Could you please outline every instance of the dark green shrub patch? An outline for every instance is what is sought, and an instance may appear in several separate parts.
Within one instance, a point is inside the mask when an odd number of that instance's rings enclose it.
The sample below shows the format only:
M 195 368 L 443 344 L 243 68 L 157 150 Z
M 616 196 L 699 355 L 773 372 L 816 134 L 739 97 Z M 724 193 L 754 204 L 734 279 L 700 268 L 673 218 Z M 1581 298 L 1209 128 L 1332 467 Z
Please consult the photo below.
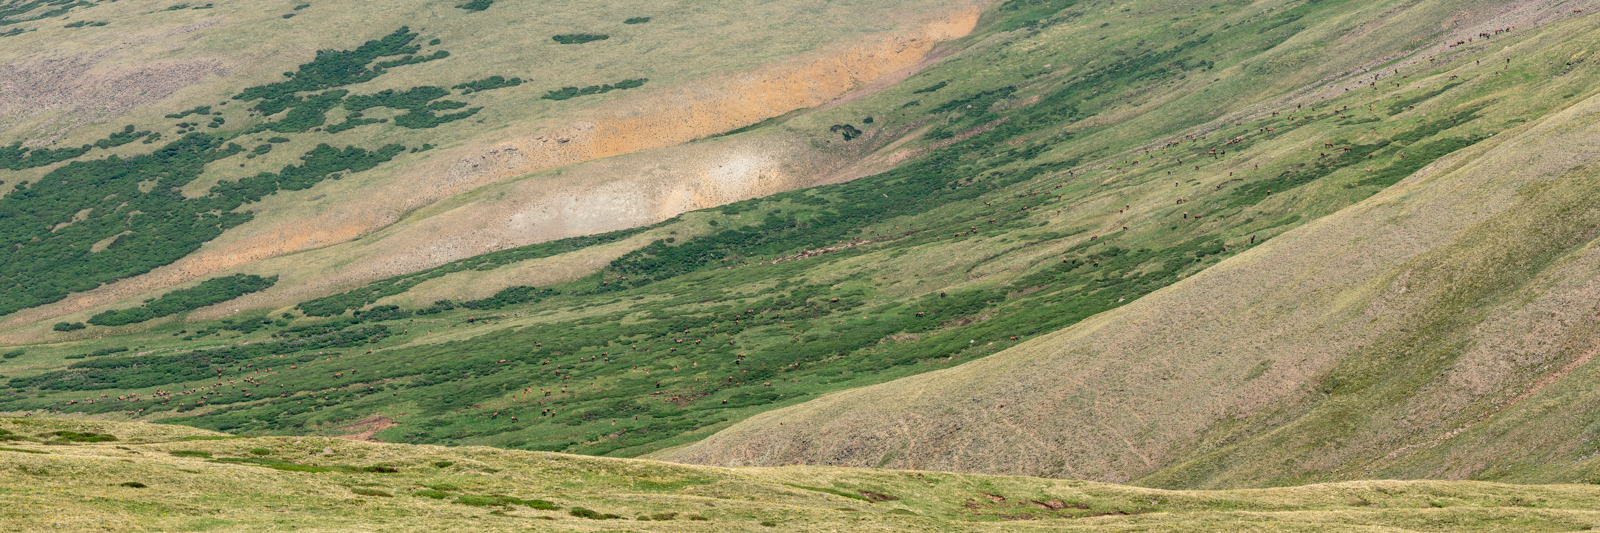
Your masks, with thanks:
M 88 326 L 81 322 L 74 323 L 64 322 L 59 322 L 53 325 L 53 330 L 59 332 L 68 332 L 84 329 Z
M 130 481 L 119 484 L 119 486 L 133 488 L 147 488 L 147 485 L 140 482 L 134 481 Z
M 419 272 L 377 281 L 358 289 L 301 303 L 295 307 L 311 316 L 333 316 L 351 309 L 358 309 L 385 297 L 402 293 L 422 282 L 456 272 L 468 270 L 487 270 L 512 263 L 557 255 L 592 246 L 609 243 L 627 238 L 651 228 L 642 227 L 596 235 L 570 238 L 500 251 L 460 260 Z
M 623 519 L 623 517 L 615 514 L 601 513 L 582 507 L 575 507 L 568 511 L 572 516 L 595 520 Z
M 135 132 L 134 126 L 128 124 L 123 131 L 111 134 L 107 138 L 95 142 L 94 146 L 104 149 L 110 148 L 127 144 L 146 136 L 151 135 L 151 131 L 141 131 Z
M 277 276 L 266 278 L 254 275 L 236 274 L 226 277 L 209 279 L 192 288 L 172 291 L 156 299 L 148 300 L 140 307 L 99 313 L 88 319 L 90 324 L 105 326 L 117 326 L 135 323 L 188 311 L 230 300 L 243 295 L 267 289 L 277 281 Z
M 243 147 L 206 134 L 189 134 L 151 153 L 124 158 L 117 156 L 68 164 L 0 198 L 0 315 L 60 300 L 70 293 L 88 290 L 106 282 L 137 275 L 179 259 L 226 230 L 251 219 L 250 212 L 236 212 L 235 208 L 281 190 L 301 190 L 345 171 L 357 172 L 369 169 L 405 151 L 397 144 L 373 152 L 351 147 L 341 150 L 322 144 L 301 157 L 303 165 L 287 165 L 278 174 L 264 173 L 213 187 L 209 196 L 187 200 L 177 189 L 198 178 L 208 163 L 244 152 Z M 103 250 L 91 246 L 106 240 Z
M 512 87 L 520 85 L 524 81 L 520 78 L 514 77 L 508 79 L 501 76 L 491 76 L 491 77 L 476 81 L 459 84 L 451 88 L 453 89 L 462 90 L 464 94 L 489 90 L 506 87 Z
M 230 457 L 214 459 L 210 461 L 214 463 L 237 464 L 263 467 L 286 471 L 315 473 L 324 472 L 365 473 L 395 473 L 399 471 L 393 467 L 377 466 L 359 467 L 347 465 L 313 465 L 297 463 L 269 457 L 246 457 L 234 458 Z
M 461 495 L 456 498 L 455 503 L 474 506 L 510 506 L 525 505 L 531 508 L 542 510 L 556 510 L 560 508 L 548 501 L 539 499 L 527 500 L 509 496 L 495 496 Z
M 13 0 L 0 5 L 0 27 L 29 22 L 65 16 L 72 10 L 79 7 L 91 7 L 96 4 L 81 0 Z
M 0 168 L 11 170 L 20 170 L 47 165 L 76 158 L 88 152 L 93 147 L 87 144 L 77 148 L 48 149 L 44 148 L 34 149 L 24 148 L 19 142 L 5 147 L 0 147 Z
M 651 17 L 632 17 L 634 18 L 629 18 L 624 21 L 625 24 L 638 24 L 647 23 L 651 21 Z
M 439 87 L 422 86 L 403 91 L 387 90 L 371 95 L 359 95 L 350 97 L 343 106 L 356 113 L 351 117 L 359 117 L 359 112 L 376 107 L 385 107 L 408 112 L 393 119 L 396 125 L 412 129 L 431 128 L 441 124 L 470 117 L 483 108 L 472 108 L 465 111 L 440 115 L 434 115 L 434 111 L 466 107 L 465 103 L 438 99 L 451 94 L 448 90 Z
M 572 87 L 566 87 L 562 89 L 547 92 L 542 98 L 552 100 L 564 100 L 576 97 L 597 94 L 601 94 L 615 90 L 624 90 L 642 86 L 649 79 L 641 78 L 620 81 L 614 84 L 595 85 L 582 88 Z
M 487 10 L 491 6 L 494 0 L 473 0 L 466 3 L 456 5 L 455 7 L 474 12 Z
M 14 350 L 3 353 L 0 353 L 0 358 L 7 359 L 11 359 L 19 357 L 25 354 L 25 351 L 21 350 Z
M 48 439 L 55 442 L 70 443 L 80 443 L 109 442 L 119 440 L 114 435 L 108 434 L 89 432 L 82 433 L 66 430 L 42 433 L 37 436 Z
M 265 355 L 367 345 L 387 337 L 392 333 L 383 325 L 357 326 L 344 325 L 330 328 L 295 328 L 281 332 L 271 341 L 177 354 L 95 359 L 74 363 L 66 369 L 24 378 L 13 378 L 7 386 L 14 388 L 36 388 L 48 390 L 96 390 L 116 388 L 141 388 L 178 382 L 206 379 L 239 367 Z M 208 401 L 213 404 L 247 400 L 243 397 L 220 397 Z M 118 406 L 111 404 L 93 404 L 105 411 L 119 410 Z M 313 361 L 316 356 L 299 356 L 289 363 Z
M 561 44 L 581 44 L 596 41 L 609 39 L 609 35 L 599 34 L 564 34 L 552 36 L 552 39 Z
M 208 452 L 193 450 L 179 450 L 170 452 L 169 454 L 177 457 L 200 458 L 210 459 L 213 455 Z
M 211 113 L 212 106 L 197 106 L 197 107 L 177 113 L 168 114 L 164 117 L 171 119 L 181 119 L 191 115 L 210 115 Z
M 331 89 L 372 80 L 381 75 L 389 68 L 446 58 L 449 53 L 441 50 L 427 56 L 416 55 L 422 46 L 411 44 L 418 35 L 403 27 L 384 38 L 370 41 L 354 50 L 320 50 L 313 61 L 300 65 L 296 71 L 285 73 L 289 80 L 247 88 L 232 98 L 248 101 L 260 100 L 251 109 L 269 116 L 288 110 L 288 114 L 281 120 L 263 124 L 253 131 L 302 132 L 324 124 L 326 112 L 339 104 L 348 91 Z M 326 91 L 319 94 L 302 97 L 296 93 Z M 384 57 L 398 57 L 388 61 L 377 61 Z
M 861 136 L 863 132 L 853 126 L 848 124 L 842 125 L 834 125 L 830 127 L 830 131 L 834 133 L 840 133 L 843 137 L 845 141 L 850 141 L 857 137 Z

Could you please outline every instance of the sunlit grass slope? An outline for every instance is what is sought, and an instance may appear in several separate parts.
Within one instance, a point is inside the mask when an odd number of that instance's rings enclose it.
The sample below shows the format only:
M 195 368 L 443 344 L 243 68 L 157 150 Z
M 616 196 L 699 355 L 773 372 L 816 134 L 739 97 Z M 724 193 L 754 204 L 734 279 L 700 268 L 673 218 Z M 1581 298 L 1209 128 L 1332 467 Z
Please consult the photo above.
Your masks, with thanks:
M 769 135 L 797 135 L 860 163 L 837 176 L 855 180 L 690 213 L 647 227 L 500 251 L 216 321 L 154 320 L 136 325 L 61 333 L 72 342 L 32 344 L 0 364 L 8 385 L 0 409 L 16 412 L 79 412 L 107 418 L 158 419 L 231 432 L 340 435 L 370 431 L 377 440 L 481 445 L 633 457 L 692 442 L 752 415 L 833 392 L 962 365 L 1012 364 L 1028 375 L 929 373 L 928 399 L 895 388 L 894 398 L 810 412 L 850 435 L 844 454 L 808 445 L 813 423 L 738 431 L 672 457 L 705 462 L 818 462 L 1128 480 L 1187 456 L 1152 454 L 1135 437 L 1189 451 L 1201 430 L 1281 401 L 1332 357 L 1293 367 L 1268 344 L 1252 352 L 1228 347 L 1256 339 L 1195 310 L 1144 329 L 1122 328 L 1105 312 L 1170 293 L 1161 291 L 1271 242 L 1355 203 L 1389 201 L 1389 189 L 1416 171 L 1469 159 L 1581 101 L 1594 71 L 1584 55 L 1587 17 L 1482 2 L 1464 19 L 1462 4 L 1333 2 L 1109 4 L 1017 1 L 997 4 L 952 55 L 904 82 L 857 99 L 689 146 L 716 146 Z M 1331 252 L 1270 261 L 1270 273 L 1200 287 L 1183 302 L 1253 301 L 1264 296 L 1304 298 L 1302 288 L 1272 289 L 1282 279 L 1322 280 L 1320 269 L 1352 263 Z M 1037 347 L 1076 346 L 1037 338 L 1088 319 L 1081 331 L 1120 331 L 1115 347 L 1152 347 L 1168 359 L 1101 357 L 1088 350 L 1048 372 L 996 353 L 1056 354 Z M 1095 412 L 1071 417 L 1018 409 L 1019 400 L 1073 402 Z M 951 415 L 923 425 L 894 423 L 903 404 Z M 932 447 L 883 435 L 935 429 L 953 440 Z M 531 179 L 472 193 L 514 197 Z M 1172 390 L 1160 387 L 1191 375 L 1215 379 Z M 1267 338 L 1310 339 L 1292 329 L 1267 329 Z M 1234 392 L 1249 401 L 1236 408 L 1211 396 Z M 1330 282 L 1359 288 L 1371 280 L 1353 274 Z M 1175 341 L 1185 328 L 1201 330 L 1203 342 Z M 1525 20 L 1553 25 L 1492 33 Z M 1077 361 L 1110 366 L 1103 380 Z M 970 387 L 994 387 L 1005 394 L 969 395 Z M 1169 309 L 1177 304 L 1145 302 L 1138 309 Z M 1449 46 L 1483 30 L 1492 37 Z M 1058 400 L 1060 385 L 1083 393 Z M 997 456 L 988 438 L 1011 447 Z
M 1534 395 L 1584 392 L 1582 344 L 1583 264 L 1587 147 L 1594 71 L 1592 17 L 1552 3 L 1446 2 L 1089 2 L 1017 0 L 995 4 L 949 55 L 899 85 L 686 146 L 711 151 L 756 139 L 794 138 L 839 160 L 826 185 L 689 213 L 644 227 L 499 251 L 213 320 L 177 316 L 129 326 L 68 331 L 0 362 L 7 386 L 0 410 L 164 421 L 232 432 L 360 436 L 422 444 L 458 444 L 742 465 L 818 464 L 969 471 L 1197 487 L 1300 483 L 1366 477 L 1476 477 L 1534 482 L 1592 482 L 1588 419 Z M 605 161 L 588 170 L 558 169 L 485 187 L 440 210 L 480 211 L 470 198 L 508 198 L 584 172 L 652 164 L 650 151 Z M 758 168 L 735 150 L 717 168 Z M 1534 340 L 1571 334 L 1566 352 Z M 1530 438 L 1547 427 L 1559 437 Z
M 913 471 L 881 471 L 824 467 L 722 468 L 473 447 L 444 447 L 365 443 L 315 437 L 237 437 L 172 426 L 7 417 L 0 426 L 0 525 L 11 531 L 146 529 L 168 531 L 386 530 L 391 531 L 1107 531 L 1572 531 L 1600 525 L 1600 487 L 1585 485 L 1520 486 L 1477 482 L 1375 481 L 1236 491 L 1168 491 L 1077 481 Z
M 809 185 L 802 176 L 755 184 L 709 178 L 692 150 L 654 158 L 680 164 L 647 177 L 637 168 L 519 195 L 519 200 L 557 202 L 571 196 L 610 207 L 608 216 L 587 220 L 478 195 L 473 212 L 496 221 L 413 215 L 419 210 L 496 181 L 612 156 L 679 145 L 832 99 L 851 88 L 916 64 L 936 43 L 969 32 L 980 5 L 966 2 L 543 2 L 416 3 L 339 1 L 292 3 L 49 2 L 17 0 L 0 9 L 0 70 L 6 83 L 0 110 L 0 237 L 5 243 L 0 274 L 0 333 L 7 343 L 49 339 L 54 321 L 80 322 L 94 314 L 227 274 L 278 275 L 280 284 L 261 295 L 281 306 L 285 301 L 508 247 L 658 222 L 681 212 Z M 690 189 L 704 181 L 719 186 L 691 201 L 668 202 L 644 189 Z M 356 165 L 330 165 L 319 147 L 380 153 Z M 261 190 L 243 202 L 226 201 L 214 188 Z M 629 198 L 586 194 L 609 186 L 641 193 Z M 256 187 L 264 176 L 280 175 L 283 186 L 268 191 Z M 596 36 L 581 43 L 553 38 L 571 33 Z M 745 151 L 776 157 L 773 148 L 754 144 Z
M 1162 487 L 1240 487 L 1372 478 L 1482 479 L 1521 482 L 1594 482 L 1600 479 L 1593 410 L 1595 211 L 1595 112 L 1594 16 L 1580 16 L 1501 33 L 1373 58 L 1373 69 L 1351 80 L 1336 80 L 1216 125 L 1217 148 L 1230 162 L 1181 194 L 1190 227 L 1218 224 L 1274 204 L 1312 210 L 1369 186 L 1387 188 L 1129 304 L 967 365 L 839 394 L 763 415 L 664 457 L 716 464 L 823 464 L 936 469 L 1128 481 Z M 1158 179 L 1176 161 L 1158 148 L 1141 165 L 1158 165 Z M 1127 181 L 1107 176 L 1107 187 Z

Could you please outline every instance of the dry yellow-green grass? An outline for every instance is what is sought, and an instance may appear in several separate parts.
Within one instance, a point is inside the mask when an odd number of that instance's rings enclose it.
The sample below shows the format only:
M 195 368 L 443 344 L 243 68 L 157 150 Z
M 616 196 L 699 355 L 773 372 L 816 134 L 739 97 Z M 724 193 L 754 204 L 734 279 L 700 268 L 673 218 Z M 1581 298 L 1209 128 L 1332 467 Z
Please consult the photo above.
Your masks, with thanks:
M 536 7 L 502 1 L 479 13 L 441 4 L 333 1 L 291 11 L 292 5 L 224 4 L 209 9 L 165 11 L 166 3 L 122 2 L 77 9 L 66 18 L 113 21 L 102 27 L 65 28 L 41 20 L 37 30 L 0 40 L 9 87 L 0 110 L 0 144 L 76 146 L 131 124 L 160 131 L 173 121 L 162 116 L 203 104 L 225 112 L 231 129 L 255 123 L 239 105 L 219 105 L 244 87 L 273 82 L 323 49 L 348 49 L 407 25 L 453 54 L 445 60 L 400 67 L 375 80 L 348 87 L 355 95 L 424 85 L 447 86 L 495 75 L 525 78 L 520 86 L 451 97 L 484 109 L 472 118 L 418 131 L 383 123 L 342 132 L 299 135 L 263 157 L 216 162 L 183 192 L 200 196 L 214 184 L 281 168 L 318 143 L 375 147 L 390 143 L 437 147 L 313 189 L 279 194 L 248 207 L 256 217 L 171 266 L 4 318 L 5 343 L 29 342 L 50 336 L 38 324 L 77 320 L 215 275 L 248 272 L 280 275 L 280 284 L 268 293 L 212 314 L 286 305 L 360 283 L 505 248 L 659 222 L 679 213 L 810 185 L 840 163 L 808 146 L 805 136 L 771 135 L 693 146 L 686 143 L 832 100 L 845 92 L 917 66 L 936 44 L 971 32 L 983 2 L 746 2 L 709 4 L 674 2 L 546 2 Z M 648 77 L 640 89 L 560 101 L 541 99 L 547 90 Z M 444 209 L 439 204 L 476 189 L 515 178 L 522 182 Z M 578 45 L 558 45 L 551 35 L 587 32 L 611 35 L 609 39 Z M 7 173 L 0 194 L 19 181 L 35 180 L 58 165 Z M 584 167 L 586 161 L 651 150 L 650 156 Z M 111 151 L 124 157 L 150 148 L 137 142 Z M 622 24 L 636 15 L 653 17 L 647 24 Z M 252 146 L 272 135 L 239 138 Z M 340 108 L 328 116 L 331 125 L 346 113 Z
M 0 418 L 0 429 L 29 436 L 59 431 L 111 433 L 117 442 L 46 445 L 35 440 L 0 442 L 0 525 L 9 531 L 77 530 L 388 531 L 1008 531 L 1567 531 L 1600 526 L 1600 487 L 1581 485 L 1522 486 L 1475 482 L 1360 482 L 1236 491 L 1168 491 L 1091 482 L 914 471 L 885 471 L 822 467 L 722 468 L 486 448 L 395 445 L 310 437 L 242 438 L 172 426 L 45 419 Z M 491 497 L 546 501 L 557 509 L 543 509 Z M 620 518 L 596 520 L 573 515 L 579 507 Z
M 1418 107 L 1435 118 L 1488 105 L 1472 127 L 1506 128 L 1478 145 L 1448 156 L 1371 198 L 1312 222 L 1128 305 L 981 360 L 758 415 L 699 443 L 656 455 L 667 459 L 722 465 L 820 464 L 945 470 L 1092 479 L 1170 487 L 1233 487 L 1385 477 L 1584 482 L 1600 479 L 1594 432 L 1594 312 L 1597 224 L 1590 201 L 1600 190 L 1591 140 L 1600 130 L 1590 54 L 1597 19 L 1587 16 L 1518 31 L 1516 38 L 1460 52 L 1451 68 L 1429 60 L 1435 49 L 1379 58 L 1407 73 L 1406 84 L 1441 84 L 1457 75 L 1476 84 L 1470 92 Z M 1172 215 L 1173 197 L 1203 198 L 1228 183 L 1226 173 L 1209 170 L 1160 180 L 1104 171 L 1106 183 L 1135 205 L 1165 205 L 1164 211 L 1133 210 L 1133 228 Z M 1340 137 L 1339 144 L 1369 142 L 1377 133 L 1310 123 L 1279 140 L 1229 155 L 1232 167 L 1263 169 Z M 1261 203 L 1308 212 L 1370 171 L 1358 167 Z M 1335 95 L 1355 110 L 1367 97 L 1336 78 L 1239 120 Z M 1366 90 L 1379 106 L 1400 89 Z M 1549 9 L 1549 3 L 1505 6 L 1514 16 L 1525 6 Z M 1401 16 L 1427 18 L 1437 4 Z M 1193 187 L 1167 186 L 1179 177 Z

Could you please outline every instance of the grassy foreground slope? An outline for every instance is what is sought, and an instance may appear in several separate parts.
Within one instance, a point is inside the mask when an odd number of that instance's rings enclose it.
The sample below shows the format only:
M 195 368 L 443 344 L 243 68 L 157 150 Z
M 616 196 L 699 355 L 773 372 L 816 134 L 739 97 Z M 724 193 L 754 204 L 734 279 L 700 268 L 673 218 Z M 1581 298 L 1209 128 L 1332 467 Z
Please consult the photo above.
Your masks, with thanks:
M 1428 166 L 1449 164 L 1567 108 L 1593 84 L 1583 33 L 1523 27 L 1566 18 L 1566 10 L 1482 3 L 1283 2 L 1118 4 L 1020 0 L 997 4 L 959 51 L 903 83 L 854 100 L 688 146 L 719 148 L 768 135 L 796 136 L 860 162 L 830 179 L 848 181 L 685 214 L 652 226 L 495 252 L 215 321 L 171 319 L 63 333 L 72 341 L 28 346 L 0 363 L 7 385 L 0 409 L 15 412 L 76 412 L 109 419 L 157 420 L 251 434 L 359 434 L 386 441 L 463 444 L 633 457 L 692 442 L 758 413 L 838 391 L 953 367 L 989 356 L 1082 321 L 1105 330 L 1104 311 L 1128 305 L 1375 194 Z M 778 464 L 805 461 L 927 468 L 935 458 L 952 469 L 1013 468 L 1005 473 L 1126 480 L 1149 471 L 1164 456 L 1124 451 L 1136 436 L 1179 448 L 1217 417 L 1207 395 L 1240 391 L 1269 405 L 1302 370 L 1263 354 L 1231 352 L 1246 359 L 1207 371 L 1244 381 L 1191 387 L 1184 402 L 1111 380 L 1086 380 L 1071 401 L 1099 409 L 1128 410 L 1154 396 L 1165 411 L 1049 419 L 1052 442 L 1027 441 L 998 456 L 982 439 L 1035 438 L 1021 429 L 1039 420 L 1006 395 L 1046 398 L 1084 366 L 1053 373 L 1022 366 L 1023 376 L 962 377 L 962 381 L 1006 390 L 993 403 L 941 382 L 940 427 L 863 419 L 904 399 L 866 404 L 836 422 L 853 432 L 838 451 L 793 435 L 811 424 L 721 438 L 677 456 L 702 461 Z M 477 211 L 476 196 L 512 198 L 542 185 L 555 171 L 482 189 L 438 210 Z M 1160 353 L 1208 365 L 1235 335 L 1231 331 Z M 1083 360 L 1136 366 L 1141 387 L 1186 376 L 1184 367 L 1089 356 Z M 1237 281 L 1196 300 L 1256 299 L 1266 277 Z M 1142 346 L 1184 329 L 1165 323 L 1119 337 L 1118 346 Z M 885 435 L 936 428 L 955 439 L 926 447 Z M 995 425 L 966 423 L 993 405 Z M 1496 65 L 1502 46 L 1522 62 Z M 1082 421 L 1143 425 L 1108 430 Z M 1448 45 L 1477 33 L 1492 33 L 1465 46 Z M 731 156 L 717 164 L 739 167 L 749 160 Z M 640 164 L 654 153 L 617 158 Z M 1189 329 L 1212 324 L 1185 317 Z M 1372 79 L 1380 64 L 1393 75 Z
M 1572 531 L 1600 526 L 1600 488 L 1592 485 L 1521 486 L 1478 482 L 1368 481 L 1272 489 L 1223 491 L 1170 491 L 1078 481 L 913 471 L 864 470 L 829 467 L 723 468 L 474 447 L 443 447 L 369 443 L 312 437 L 238 437 L 174 426 L 0 417 L 0 523 L 9 531 L 148 529 L 166 531 L 390 530 L 395 531 L 934 531 L 971 532 L 1034 531 Z
M 761 415 L 665 457 L 714 464 L 823 464 L 1004 473 L 1126 481 L 1163 487 L 1230 487 L 1292 484 L 1376 477 L 1474 479 L 1532 482 L 1600 482 L 1596 402 L 1595 268 L 1600 224 L 1592 200 L 1600 191 L 1594 144 L 1600 98 L 1594 91 L 1597 17 L 1583 16 L 1515 30 L 1384 57 L 1361 79 L 1318 87 L 1262 110 L 1314 119 L 1281 139 L 1267 154 L 1241 149 L 1246 168 L 1297 159 L 1305 165 L 1272 178 L 1233 185 L 1217 174 L 1191 200 L 1200 203 L 1234 190 L 1272 189 L 1271 201 L 1314 202 L 1306 189 L 1390 183 L 1382 192 L 1277 237 L 1133 303 L 972 363 L 824 398 Z M 1487 128 L 1475 131 L 1453 125 L 1441 137 L 1375 133 L 1405 117 Z M 1461 146 L 1450 155 L 1418 165 L 1399 162 L 1450 145 Z M 1336 168 L 1349 146 L 1359 162 Z M 1397 161 L 1379 164 L 1377 157 L 1398 151 Z

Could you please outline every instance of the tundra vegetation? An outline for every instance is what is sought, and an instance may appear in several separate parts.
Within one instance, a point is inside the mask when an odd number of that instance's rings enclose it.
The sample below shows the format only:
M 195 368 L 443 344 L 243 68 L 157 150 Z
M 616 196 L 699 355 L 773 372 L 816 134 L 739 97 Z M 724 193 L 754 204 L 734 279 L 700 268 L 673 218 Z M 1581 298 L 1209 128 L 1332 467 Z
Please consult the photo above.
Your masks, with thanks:
M 1344 99 L 1260 117 L 1090 164 L 1095 148 L 1060 148 L 1109 126 L 1095 118 L 1151 86 L 1177 86 L 1201 60 L 1240 62 L 1294 34 L 1264 31 L 1323 8 L 1309 3 L 1276 15 L 1091 66 L 1061 81 L 1026 84 L 1023 70 L 988 87 L 921 81 L 951 77 L 932 71 L 906 82 L 911 88 L 875 95 L 895 107 L 916 95 L 927 106 L 891 114 L 893 121 L 932 121 L 931 139 L 955 140 L 885 172 L 844 183 L 740 202 L 636 230 L 557 241 L 472 258 L 300 303 L 289 319 L 252 315 L 184 337 L 254 340 L 235 347 L 87 360 L 12 379 L 0 409 L 43 409 L 146 417 L 234 433 L 299 433 L 411 404 L 398 426 L 379 432 L 382 439 L 418 443 L 477 443 L 516 448 L 632 457 L 695 440 L 746 416 L 834 391 L 952 366 L 986 356 L 1135 300 L 1316 217 L 1365 198 L 1408 173 L 1507 126 L 1475 103 L 1446 114 L 1395 113 L 1374 124 L 1342 125 Z M 490 270 L 624 239 L 644 230 L 664 235 L 591 274 L 547 287 L 511 286 L 486 297 L 441 300 L 412 308 L 373 307 L 426 281 L 459 272 Z M 314 104 L 281 95 L 331 90 L 339 80 L 376 76 L 367 66 L 387 54 L 415 54 L 414 35 L 404 30 L 350 54 L 351 61 L 326 53 L 307 72 L 334 72 L 324 77 L 292 76 L 283 87 L 245 90 L 270 110 Z M 1236 171 L 1299 130 L 1335 141 L 1342 150 L 1270 160 L 1262 171 Z M 1168 180 L 1169 171 L 1179 174 L 1178 201 L 1137 216 L 1115 199 Z M 359 110 L 374 101 L 412 110 L 449 92 L 425 88 L 337 98 Z M 951 272 L 928 261 L 932 250 L 982 250 Z M 850 139 L 887 127 L 880 112 L 873 123 L 819 129 Z M 251 391 L 207 389 L 218 378 L 261 380 Z M 1250 176 L 1218 186 L 1181 185 L 1219 172 Z M 1174 118 L 1171 128 L 1195 128 L 1211 119 L 1200 115 Z M 1317 198 L 1316 208 L 1266 200 L 1287 195 Z M 87 391 L 114 391 L 125 400 L 72 400 Z M 177 392 L 131 397 L 124 393 L 147 387 Z M 1456 95 L 1471 102 L 1480 96 L 1446 91 L 1424 104 Z M 1089 219 L 1065 215 L 1087 210 L 1103 213 Z
M 1565 106 L 1592 74 L 1592 61 L 1563 64 L 1591 44 L 1586 40 L 1525 52 L 1515 63 L 1478 65 L 1476 52 L 1436 50 L 1390 65 L 1394 74 L 1341 74 L 1394 52 L 1390 43 L 1360 41 L 1340 51 L 1367 55 L 1333 59 L 1297 39 L 1326 45 L 1344 37 L 1305 33 L 1315 20 L 1369 14 L 1354 2 L 1186 3 L 1134 31 L 1113 26 L 1135 16 L 1121 7 L 1059 0 L 1008 0 L 997 4 L 970 42 L 986 44 L 942 61 L 902 83 L 833 108 L 731 131 L 721 141 L 775 131 L 854 157 L 885 148 L 898 162 L 843 182 L 687 213 L 646 227 L 512 248 L 315 295 L 279 309 L 253 309 L 224 319 L 146 323 L 99 339 L 82 322 L 61 322 L 64 342 L 27 348 L 26 369 L 8 372 L 0 411 L 156 421 L 258 436 L 238 445 L 265 449 L 306 437 L 355 433 L 352 426 L 377 415 L 397 424 L 374 426 L 370 438 L 414 444 L 491 445 L 503 449 L 634 457 L 678 447 L 761 413 L 835 392 L 971 363 L 1173 285 L 1285 233 L 1368 198 L 1428 167 Z M 483 77 L 486 72 L 451 80 L 415 80 L 385 90 L 360 86 L 413 65 L 451 61 L 408 27 L 350 50 L 330 50 L 233 100 L 256 116 L 220 122 L 209 108 L 178 112 L 179 138 L 148 154 L 81 157 L 110 147 L 22 148 L 1 161 L 67 162 L 0 198 L 1 314 L 59 300 L 172 262 L 250 218 L 247 209 L 280 191 L 297 191 L 381 166 L 414 153 L 401 144 L 346 146 L 319 144 L 279 171 L 217 183 L 204 197 L 186 197 L 178 189 L 204 172 L 251 156 L 310 148 L 319 136 L 387 122 L 402 129 L 428 129 L 494 112 L 450 98 L 528 91 L 558 101 L 643 86 L 646 79 L 549 90 L 555 80 Z M 506 488 L 469 492 L 395 484 L 338 490 L 339 498 L 491 509 L 509 514 L 549 511 L 526 502 L 541 500 L 561 509 L 541 515 L 568 521 L 650 516 L 651 520 L 718 520 L 707 510 L 621 505 Z M 1053 495 L 1043 488 L 1019 497 L 1003 490 L 950 493 L 950 517 L 1000 523 L 1022 517 L 1178 513 L 1158 502 L 1172 495 L 1123 487 L 1138 507 L 1112 507 Z M 225 454 L 220 442 L 205 467 L 378 477 L 430 469 L 507 469 L 468 453 L 428 456 L 393 464 L 291 460 L 309 455 Z M 782 492 L 834 503 L 894 507 L 934 520 L 908 487 L 938 484 L 915 473 L 862 472 L 905 484 L 884 487 L 832 483 L 830 469 L 732 471 L 783 474 Z M 608 246 L 639 242 L 601 266 L 547 285 L 497 284 L 490 292 L 412 303 L 406 297 L 427 284 L 542 265 Z M 1471 484 L 1342 485 L 1281 492 L 1315 504 L 1329 524 L 1362 512 L 1383 489 L 1403 495 L 1500 487 Z M 156 314 L 153 308 L 194 310 L 266 278 L 86 316 L 108 325 Z M 1436 520 L 1444 507 L 1364 514 Z M 502 450 L 499 456 L 617 463 Z M 973 483 L 1057 483 L 950 475 Z M 581 44 L 597 34 L 557 35 L 557 44 Z M 1316 491 L 1332 490 L 1343 503 L 1335 513 Z M 792 524 L 785 516 L 750 516 L 750 523 Z M 141 132 L 131 127 L 106 142 L 125 145 Z M 139 478 L 149 495 L 166 485 Z M 1527 30 L 1493 42 L 1523 42 Z
M 625 529 L 639 531 L 834 531 L 843 523 L 856 530 L 993 532 L 1053 530 L 1076 531 L 1163 529 L 1202 530 L 1340 530 L 1352 527 L 1464 531 L 1578 530 L 1595 524 L 1592 509 L 1600 503 L 1600 488 L 1590 485 L 1521 486 L 1469 481 L 1363 481 L 1253 490 L 1175 491 L 1082 481 L 984 475 L 799 466 L 775 468 L 711 468 L 659 462 L 472 447 L 433 447 L 296 436 L 234 437 L 178 426 L 33 418 L 0 418 L 0 482 L 9 526 L 22 530 L 78 529 L 98 524 L 132 522 L 159 529 L 186 529 L 200 519 L 210 527 L 244 530 L 383 528 L 398 531 L 436 531 L 441 529 L 587 531 Z M 297 502 L 295 513 L 282 514 L 284 497 Z

